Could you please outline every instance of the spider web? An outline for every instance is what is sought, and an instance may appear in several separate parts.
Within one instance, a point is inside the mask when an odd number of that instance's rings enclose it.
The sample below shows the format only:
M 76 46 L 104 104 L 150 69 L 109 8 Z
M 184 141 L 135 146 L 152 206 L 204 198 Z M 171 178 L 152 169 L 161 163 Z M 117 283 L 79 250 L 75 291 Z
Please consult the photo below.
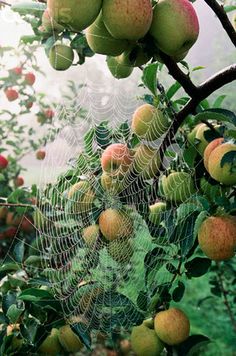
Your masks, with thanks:
M 129 130 L 134 109 L 141 104 L 139 100 L 130 98 L 130 94 L 121 90 L 118 83 L 114 88 L 113 92 L 106 95 L 106 104 L 104 105 L 104 94 L 95 86 L 90 81 L 87 86 L 71 104 L 66 103 L 62 110 L 69 113 L 64 117 L 69 118 L 72 112 L 78 116 L 78 122 L 71 124 L 69 119 L 65 128 L 57 134 L 61 145 L 64 139 L 67 146 L 72 147 L 74 154 L 71 160 L 71 150 L 64 151 L 60 161 L 49 154 L 46 161 L 42 166 L 41 175 L 42 184 L 46 175 L 53 175 L 56 166 L 66 160 L 71 168 L 59 177 L 53 186 L 38 197 L 38 213 L 44 221 L 37 229 L 37 249 L 40 253 L 44 264 L 43 275 L 49 279 L 55 297 L 61 302 L 65 317 L 71 323 L 83 323 L 88 331 L 92 330 L 110 333 L 128 329 L 152 313 L 148 306 L 155 302 L 155 293 L 158 287 L 167 284 L 172 277 L 165 265 L 171 263 L 178 252 L 177 246 L 165 239 L 163 232 L 167 223 L 170 230 L 175 228 L 169 219 L 172 208 L 171 204 L 162 215 L 162 221 L 159 226 L 150 225 L 143 216 L 147 215 L 147 208 L 151 203 L 146 196 L 147 184 L 152 188 L 155 182 L 155 177 L 148 180 L 143 179 L 143 172 L 130 174 L 130 168 L 121 176 L 122 189 L 104 190 L 101 185 L 102 170 L 100 160 L 105 148 L 98 145 L 97 136 L 101 136 L 105 143 L 108 138 L 110 143 L 125 143 L 125 139 L 118 136 L 116 129 L 128 119 L 127 132 Z M 99 218 L 102 212 L 111 208 L 121 212 L 125 218 L 120 227 L 119 238 L 111 242 L 104 237 L 98 227 Z M 83 148 L 84 136 L 88 131 L 95 129 L 97 134 L 93 138 L 91 145 L 93 154 L 89 161 Z M 83 237 L 84 230 L 91 226 L 97 228 L 94 243 L 88 244 Z M 80 190 L 71 196 L 69 192 L 74 185 L 82 181 L 89 182 L 90 189 Z M 86 118 L 81 120 L 78 114 L 84 103 L 89 103 Z M 82 194 L 89 197 L 92 189 L 94 199 L 91 203 L 87 201 L 77 206 Z M 104 135 L 104 128 L 101 124 L 101 118 L 109 118 L 108 128 L 110 129 L 108 137 Z M 163 138 L 153 144 L 156 156 Z M 164 167 L 168 168 L 173 158 L 164 160 Z M 127 237 L 130 219 L 131 219 L 133 232 Z M 144 156 L 145 163 L 149 165 L 150 156 Z M 170 147 L 177 152 L 179 149 L 177 144 Z M 162 172 L 154 171 L 153 175 L 157 176 Z M 132 136 L 132 132 L 128 132 L 128 141 Z M 185 233 L 184 240 L 189 237 Z M 180 235 L 178 242 L 183 240 Z M 58 117 L 62 112 L 57 112 Z

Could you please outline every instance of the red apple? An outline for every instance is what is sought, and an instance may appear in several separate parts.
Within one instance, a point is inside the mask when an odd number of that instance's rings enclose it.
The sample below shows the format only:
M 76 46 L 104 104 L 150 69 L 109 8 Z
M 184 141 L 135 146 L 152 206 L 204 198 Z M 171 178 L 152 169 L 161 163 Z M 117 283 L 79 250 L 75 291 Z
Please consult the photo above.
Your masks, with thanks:
M 11 88 L 7 88 L 5 91 L 5 94 L 8 100 L 8 101 L 12 102 L 10 101 L 16 101 L 14 100 L 18 99 L 19 96 L 17 91 L 16 90 Z
M 5 237 L 10 239 L 15 237 L 17 233 L 18 229 L 15 227 L 10 227 L 5 231 L 4 235 Z
M 28 72 L 25 76 L 25 81 L 28 85 L 32 86 L 35 82 L 36 78 L 34 74 L 29 72 L 29 74 Z
M 22 73 L 22 67 L 16 67 L 10 70 L 12 71 L 12 72 L 17 75 L 21 75 Z
M 0 155 L 0 169 L 5 169 L 8 165 L 8 161 L 4 156 Z
M 28 109 L 32 108 L 33 104 L 33 102 L 31 101 L 27 101 L 26 104 L 26 108 Z
M 23 232 L 28 233 L 30 233 L 34 231 L 34 223 L 32 219 L 30 217 L 24 216 L 21 223 L 20 228 Z
M 23 177 L 18 176 L 18 177 L 15 178 L 14 183 L 16 187 L 20 187 L 20 186 L 24 185 L 24 181 Z
M 113 175 L 123 175 L 129 168 L 133 160 L 134 155 L 132 151 L 128 148 L 126 144 L 122 144 L 116 143 L 118 144 L 112 144 L 106 148 L 102 155 L 101 160 L 102 167 L 103 171 L 104 171 Z
M 45 113 L 45 115 L 48 119 L 52 119 L 53 118 L 55 114 L 53 110 L 49 108 L 50 109 L 45 110 L 44 115 Z
M 44 160 L 45 156 L 46 156 L 46 152 L 42 150 L 40 150 L 36 152 L 36 158 L 39 160 Z

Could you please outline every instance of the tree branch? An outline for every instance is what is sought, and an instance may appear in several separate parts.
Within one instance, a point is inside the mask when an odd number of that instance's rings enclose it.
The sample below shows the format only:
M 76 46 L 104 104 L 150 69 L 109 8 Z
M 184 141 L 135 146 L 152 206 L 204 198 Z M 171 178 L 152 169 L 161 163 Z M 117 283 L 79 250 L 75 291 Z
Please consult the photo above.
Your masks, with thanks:
M 161 51 L 160 55 L 164 63 L 168 69 L 170 75 L 178 82 L 179 82 L 185 91 L 190 97 L 194 97 L 197 93 L 197 88 L 193 83 L 190 78 L 189 75 L 185 74 L 179 67 L 177 63 L 170 57 L 162 52 Z
M 227 34 L 234 45 L 236 48 L 236 32 L 227 15 L 227 14 L 222 6 L 215 0 L 205 0 L 205 1 L 207 4 L 214 12 L 218 18 Z
M 214 92 L 225 85 L 228 84 L 236 79 L 236 63 L 230 66 L 217 73 L 201 84 L 200 86 L 196 87 L 196 93 L 183 108 L 180 112 L 176 113 L 170 131 L 170 135 L 167 135 L 167 138 L 163 142 L 162 148 L 166 147 L 166 143 L 168 143 L 172 140 L 183 121 L 189 114 L 193 113 L 201 101 L 205 99 Z M 181 80 L 179 84 L 182 84 Z

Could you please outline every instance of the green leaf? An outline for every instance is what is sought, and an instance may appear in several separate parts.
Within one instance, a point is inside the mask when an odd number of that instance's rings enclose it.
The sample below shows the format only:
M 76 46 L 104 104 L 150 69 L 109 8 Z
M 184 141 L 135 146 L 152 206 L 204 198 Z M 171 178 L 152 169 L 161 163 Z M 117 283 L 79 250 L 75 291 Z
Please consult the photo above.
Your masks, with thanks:
M 153 94 L 153 95 L 157 96 L 157 77 L 158 63 L 153 63 L 144 68 L 143 73 L 142 80 L 144 84 Z
M 24 258 L 25 249 L 25 245 L 24 241 L 21 241 L 17 243 L 14 248 L 13 253 L 15 259 L 18 263 L 22 263 Z
M 203 258 L 197 257 L 193 259 L 192 260 L 185 263 L 185 267 L 187 271 L 186 273 L 188 277 L 200 277 L 207 273 L 211 265 L 211 260 L 207 258 Z
M 30 288 L 25 290 L 18 296 L 18 299 L 25 301 L 35 302 L 40 301 L 43 299 L 45 300 L 46 299 L 50 301 L 54 300 L 54 299 L 53 295 L 49 292 L 48 291 L 34 288 Z
M 185 286 L 182 282 L 178 282 L 178 285 L 174 290 L 172 294 L 172 297 L 175 302 L 180 302 L 184 295 L 185 290 Z
M 230 166 L 230 173 L 235 174 L 236 174 L 236 150 L 228 152 L 222 157 L 220 164 L 221 168 L 225 167 L 224 166 L 224 165 L 229 164 Z
M 189 338 L 179 345 L 175 347 L 177 356 L 188 356 L 199 355 L 203 355 L 204 351 L 203 352 L 203 353 L 198 351 L 198 349 L 204 345 L 205 347 L 206 343 L 208 343 L 211 341 L 210 340 L 207 336 L 203 335 L 191 335 Z
M 202 111 L 195 116 L 194 123 L 196 124 L 202 120 L 214 120 L 232 123 L 232 124 L 236 126 L 236 115 L 231 111 L 225 109 L 217 108 L 213 108 Z
M 194 212 L 203 210 L 201 209 L 203 208 L 195 204 L 191 203 L 184 203 L 180 205 L 177 210 L 177 221 L 176 223 L 178 224 L 183 220 Z
M 224 100 L 227 96 L 226 95 L 222 95 L 218 97 L 215 101 L 213 105 L 213 108 L 220 108 Z
M 209 215 L 207 211 L 202 211 L 198 216 L 195 222 L 194 231 L 194 237 L 197 237 L 199 229 L 202 224 L 207 217 Z
M 223 7 L 225 8 L 224 9 L 226 13 L 231 12 L 235 10 L 236 10 L 236 6 L 234 5 L 227 5 Z
M 166 95 L 169 100 L 176 94 L 181 87 L 181 84 L 177 82 L 175 82 L 169 89 L 166 94 Z
M 24 308 L 18 308 L 16 304 L 12 304 L 8 309 L 6 314 L 9 319 L 11 323 L 16 324 L 19 318 L 22 314 L 24 312 Z
M 91 350 L 91 344 L 92 342 L 89 330 L 87 325 L 83 323 L 79 323 L 71 325 L 71 328 L 76 335 L 78 335 L 83 344 L 87 347 L 88 350 Z

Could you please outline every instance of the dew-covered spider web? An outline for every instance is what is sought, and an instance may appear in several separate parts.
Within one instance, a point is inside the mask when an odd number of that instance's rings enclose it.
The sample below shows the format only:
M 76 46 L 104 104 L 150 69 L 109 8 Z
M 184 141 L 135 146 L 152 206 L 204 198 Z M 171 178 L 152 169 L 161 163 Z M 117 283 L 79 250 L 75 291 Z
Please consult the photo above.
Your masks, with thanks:
M 55 297 L 61 302 L 65 318 L 72 324 L 81 323 L 87 331 L 98 331 L 108 334 L 130 329 L 133 325 L 141 323 L 143 319 L 153 314 L 159 296 L 167 291 L 173 277 L 174 261 L 178 255 L 180 245 L 184 248 L 184 244 L 193 231 L 193 222 L 189 221 L 176 231 L 173 213 L 177 208 L 175 201 L 169 201 L 165 210 L 151 220 L 149 207 L 156 202 L 166 202 L 160 183 L 162 175 L 177 164 L 177 155 L 180 149 L 178 144 L 167 144 L 169 155 L 164 156 L 162 165 L 151 163 L 163 157 L 162 144 L 166 134 L 154 142 L 149 143 L 133 133 L 131 127 L 132 116 L 136 108 L 144 103 L 128 93 L 115 84 L 112 91 L 103 93 L 98 85 L 88 83 L 71 103 L 66 103 L 57 113 L 58 118 L 63 113 L 68 124 L 58 133 L 58 138 L 53 145 L 53 153 L 60 146 L 65 148 L 57 160 L 49 153 L 41 171 L 41 182 L 44 188 L 38 198 L 36 226 L 37 234 L 35 249 L 40 252 L 43 263 L 42 276 L 48 279 Z M 108 175 L 108 187 L 104 188 L 102 181 L 104 174 L 101 161 L 110 145 L 119 143 L 130 147 L 130 159 L 121 168 L 117 166 L 116 157 L 112 160 L 111 168 L 117 173 Z M 44 186 L 44 176 L 54 176 L 55 167 L 66 161 L 69 169 L 58 177 L 55 183 Z M 149 150 L 143 150 L 137 159 L 141 161 L 142 171 L 135 169 L 135 155 L 139 147 L 144 144 L 151 148 L 151 155 Z M 87 114 L 81 119 L 80 111 L 86 103 Z M 165 116 L 169 114 L 164 104 L 160 103 Z M 177 187 L 187 183 L 177 179 Z M 77 116 L 77 121 L 69 120 L 73 115 Z M 168 116 L 169 123 L 172 118 Z

